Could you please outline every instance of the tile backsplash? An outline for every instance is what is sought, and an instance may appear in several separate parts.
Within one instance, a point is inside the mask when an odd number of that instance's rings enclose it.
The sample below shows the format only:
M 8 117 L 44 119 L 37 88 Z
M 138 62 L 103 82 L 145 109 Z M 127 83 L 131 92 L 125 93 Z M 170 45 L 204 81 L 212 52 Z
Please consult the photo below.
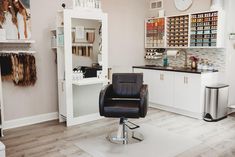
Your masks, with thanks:
M 214 65 L 215 69 L 217 69 L 220 71 L 225 71 L 226 61 L 225 49 L 187 49 L 188 57 L 189 58 L 191 55 L 196 56 L 200 59 L 201 59 L 205 60 Z M 185 56 L 183 52 L 181 55 L 175 58 L 176 57 L 168 57 L 170 67 L 171 66 L 176 66 L 180 67 L 184 66 L 184 58 Z M 162 65 L 162 59 L 159 59 L 155 60 L 146 60 L 146 64 L 149 64 Z M 188 59 L 188 64 L 190 67 L 190 60 Z

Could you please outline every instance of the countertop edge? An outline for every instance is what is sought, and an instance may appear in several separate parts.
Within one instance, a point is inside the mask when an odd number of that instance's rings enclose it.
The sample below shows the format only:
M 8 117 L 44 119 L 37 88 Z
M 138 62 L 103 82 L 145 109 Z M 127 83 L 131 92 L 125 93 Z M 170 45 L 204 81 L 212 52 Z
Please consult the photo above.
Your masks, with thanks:
M 164 67 L 156 67 L 140 66 L 132 66 L 132 68 L 146 69 L 155 70 L 165 71 L 176 72 L 186 73 L 197 74 L 201 74 L 216 73 L 220 71 L 216 70 L 212 70 L 214 71 L 210 70 L 191 70 L 191 72 L 188 68 L 188 70 L 182 69 L 168 69 Z

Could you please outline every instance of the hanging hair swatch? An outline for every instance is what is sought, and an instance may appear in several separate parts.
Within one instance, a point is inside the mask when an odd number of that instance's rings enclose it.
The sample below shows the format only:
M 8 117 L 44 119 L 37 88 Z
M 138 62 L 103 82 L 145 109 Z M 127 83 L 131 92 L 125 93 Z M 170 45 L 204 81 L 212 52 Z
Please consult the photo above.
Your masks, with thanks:
M 0 55 L 0 61 L 2 78 L 5 78 L 2 80 L 6 80 L 8 81 L 12 80 L 15 85 L 20 86 L 30 86 L 35 84 L 37 79 L 36 64 L 35 58 L 32 54 L 28 54 L 20 53 L 18 54 L 4 54 Z
M 10 80 L 12 79 L 12 75 L 13 71 L 12 66 L 11 56 L 9 55 L 2 55 L 0 56 L 0 60 L 1 72 L 2 80 Z

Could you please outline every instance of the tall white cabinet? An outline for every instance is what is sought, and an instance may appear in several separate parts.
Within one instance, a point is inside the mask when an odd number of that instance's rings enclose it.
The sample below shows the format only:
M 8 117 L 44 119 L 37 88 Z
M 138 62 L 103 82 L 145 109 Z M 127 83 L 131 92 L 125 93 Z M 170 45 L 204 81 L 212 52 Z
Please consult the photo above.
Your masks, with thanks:
M 52 46 L 52 47 L 56 52 L 57 56 L 58 82 L 58 90 L 59 112 L 59 118 L 61 122 L 66 121 L 67 126 L 70 126 L 87 122 L 98 119 L 100 118 L 98 108 L 98 102 L 99 92 L 108 81 L 107 77 L 108 63 L 107 59 L 108 57 L 108 24 L 107 22 L 108 18 L 106 13 L 103 13 L 101 9 L 87 9 L 78 7 L 73 9 L 66 9 L 62 11 L 58 12 L 57 19 L 56 29 L 54 34 L 56 37 L 56 47 Z M 100 24 L 100 31 L 95 27 L 91 30 L 98 32 L 102 31 L 102 36 L 100 36 L 99 43 L 99 48 L 94 48 L 92 47 L 93 51 L 89 51 L 89 55 L 83 56 L 74 55 L 74 46 L 83 46 L 86 50 L 92 46 L 94 45 L 82 42 L 78 43 L 74 43 L 74 37 L 73 32 L 75 28 L 81 26 L 85 27 L 84 25 L 84 21 L 88 23 L 95 23 Z M 80 66 L 90 64 L 92 64 L 93 59 L 97 61 L 98 57 L 102 67 L 102 75 L 98 77 L 84 78 L 80 80 L 74 80 L 72 76 L 75 65 Z M 98 38 L 98 33 L 96 33 L 96 38 Z

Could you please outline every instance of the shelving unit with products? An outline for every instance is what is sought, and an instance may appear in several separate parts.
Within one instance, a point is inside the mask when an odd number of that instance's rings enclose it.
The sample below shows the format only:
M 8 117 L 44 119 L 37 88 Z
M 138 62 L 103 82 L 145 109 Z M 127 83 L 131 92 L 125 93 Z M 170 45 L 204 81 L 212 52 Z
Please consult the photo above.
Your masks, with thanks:
M 191 35 L 190 46 L 193 47 L 216 47 L 217 45 L 217 39 L 218 21 L 218 11 L 215 11 L 211 12 L 202 13 L 192 14 L 191 17 L 191 30 L 190 37 Z
M 150 18 L 145 21 L 145 48 L 147 49 L 152 48 L 150 49 L 159 48 L 224 48 L 225 38 L 225 33 L 224 29 L 225 21 L 225 14 L 223 10 L 215 11 L 211 11 L 179 15 L 170 16 L 162 18 Z M 160 19 L 165 21 L 160 23 L 159 25 L 158 20 Z
M 165 18 L 154 18 L 152 19 L 147 19 L 145 25 L 146 28 L 145 45 L 146 48 L 151 48 L 162 47 L 164 46 L 165 34 Z
M 72 31 L 72 53 L 79 56 L 90 57 L 93 52 L 93 48 L 95 40 L 95 39 L 97 36 L 95 30 L 95 28 L 88 28 L 82 27 L 83 31 L 82 31 L 83 36 L 82 39 L 78 39 L 77 34 L 79 34 L 78 30 L 77 29 L 79 28 L 73 28 Z
M 181 15 L 183 16 L 179 16 L 169 17 L 167 19 L 167 47 L 188 47 L 188 41 L 189 23 L 189 15 Z

